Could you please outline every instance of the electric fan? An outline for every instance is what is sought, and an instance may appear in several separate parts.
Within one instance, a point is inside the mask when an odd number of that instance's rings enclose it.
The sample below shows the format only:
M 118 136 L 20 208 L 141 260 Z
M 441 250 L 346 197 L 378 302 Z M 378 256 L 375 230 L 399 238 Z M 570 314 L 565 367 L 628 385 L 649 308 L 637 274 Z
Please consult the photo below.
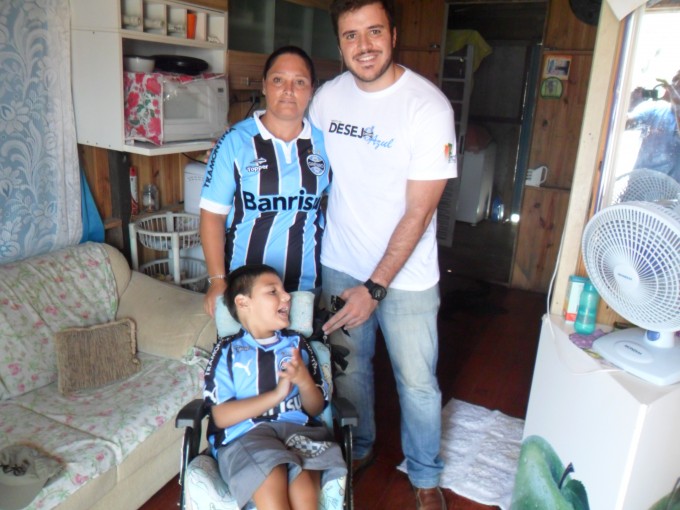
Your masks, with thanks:
M 613 204 L 632 201 L 646 201 L 651 202 L 660 201 L 678 198 L 680 194 L 680 183 L 671 177 L 658 171 L 642 168 L 623 175 L 617 178 L 615 182 Z
M 680 381 L 680 343 L 675 334 L 680 328 L 680 214 L 672 209 L 656 203 L 634 201 L 609 206 L 596 213 L 586 225 L 582 241 L 583 257 L 589 277 L 603 299 L 618 313 L 627 320 L 647 330 L 634 328 L 613 332 L 597 339 L 593 345 L 594 350 L 616 366 L 653 384 L 664 386 Z

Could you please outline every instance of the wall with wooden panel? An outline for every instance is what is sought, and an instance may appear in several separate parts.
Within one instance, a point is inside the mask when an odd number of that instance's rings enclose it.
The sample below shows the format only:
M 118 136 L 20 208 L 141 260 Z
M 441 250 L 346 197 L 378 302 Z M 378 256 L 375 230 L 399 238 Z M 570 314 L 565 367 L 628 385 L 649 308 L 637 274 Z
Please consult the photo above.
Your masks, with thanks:
M 441 45 L 443 40 L 445 25 L 445 0 L 396 0 L 395 5 L 397 29 L 397 45 L 396 60 L 405 66 L 420 73 L 435 84 L 439 83 L 439 72 L 441 53 Z
M 592 52 L 577 53 L 572 51 L 568 54 L 572 58 L 568 80 L 562 80 L 564 90 L 561 99 L 549 99 L 537 98 L 529 162 L 529 169 L 546 164 L 550 170 L 544 186 L 569 189 L 571 186 L 578 147 L 592 61 Z M 542 70 L 547 58 L 565 54 L 564 50 L 544 51 Z
M 569 190 L 564 189 L 527 187 L 524 192 L 520 228 L 518 232 L 515 262 L 512 278 L 512 287 L 544 291 L 548 288 L 558 253 L 561 234 L 564 227 L 569 200 Z
M 574 172 L 592 63 L 592 57 L 597 27 L 582 22 L 572 13 L 568 0 L 550 0 L 544 40 L 543 61 L 553 55 L 566 55 L 572 58 L 568 79 L 563 81 L 564 89 L 561 99 L 538 99 L 535 112 L 529 161 L 529 169 L 545 164 L 549 167 L 548 179 L 541 188 L 524 187 L 517 244 L 511 279 L 512 287 L 542 292 L 547 292 L 557 260 L 557 255 L 563 231 Z

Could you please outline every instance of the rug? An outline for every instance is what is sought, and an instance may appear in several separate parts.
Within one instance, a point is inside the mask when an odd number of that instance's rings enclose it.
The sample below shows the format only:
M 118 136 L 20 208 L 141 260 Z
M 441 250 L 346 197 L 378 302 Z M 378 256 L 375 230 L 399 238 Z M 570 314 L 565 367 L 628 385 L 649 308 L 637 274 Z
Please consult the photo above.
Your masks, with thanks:
M 441 456 L 445 465 L 441 478 L 440 487 L 449 489 L 466 498 L 487 505 L 496 505 L 505 510 L 510 507 L 516 469 L 521 446 L 524 423 L 521 419 L 510 417 L 499 412 L 458 400 L 451 399 L 442 410 L 442 433 Z M 407 473 L 405 460 L 397 468 Z

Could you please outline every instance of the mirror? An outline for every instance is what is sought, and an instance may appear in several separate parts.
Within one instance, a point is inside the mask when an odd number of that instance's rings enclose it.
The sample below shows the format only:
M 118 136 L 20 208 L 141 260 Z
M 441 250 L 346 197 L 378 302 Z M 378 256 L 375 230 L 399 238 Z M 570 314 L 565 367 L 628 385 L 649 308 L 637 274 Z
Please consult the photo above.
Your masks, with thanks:
M 641 7 L 630 15 L 627 19 L 618 77 L 618 94 L 612 112 L 596 210 L 621 200 L 625 196 L 629 199 L 650 200 L 677 199 L 676 189 L 680 188 L 680 56 L 678 52 L 680 45 L 680 5 L 676 4 L 670 7 L 658 5 L 654 7 Z M 664 187 L 666 196 L 658 196 L 658 191 L 647 191 L 646 197 L 632 195 L 630 181 L 643 177 L 654 185 Z

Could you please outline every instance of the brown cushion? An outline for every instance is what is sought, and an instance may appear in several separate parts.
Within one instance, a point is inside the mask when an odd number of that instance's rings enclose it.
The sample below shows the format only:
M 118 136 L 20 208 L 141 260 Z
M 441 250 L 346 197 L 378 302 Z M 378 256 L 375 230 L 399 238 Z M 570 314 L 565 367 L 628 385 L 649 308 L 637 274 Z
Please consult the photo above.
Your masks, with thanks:
M 58 380 L 58 389 L 63 395 L 76 390 L 94 388 L 131 376 L 140 370 L 141 362 L 136 356 L 136 327 L 133 319 L 125 318 L 120 320 L 90 327 L 65 329 L 56 333 L 56 345 Z

